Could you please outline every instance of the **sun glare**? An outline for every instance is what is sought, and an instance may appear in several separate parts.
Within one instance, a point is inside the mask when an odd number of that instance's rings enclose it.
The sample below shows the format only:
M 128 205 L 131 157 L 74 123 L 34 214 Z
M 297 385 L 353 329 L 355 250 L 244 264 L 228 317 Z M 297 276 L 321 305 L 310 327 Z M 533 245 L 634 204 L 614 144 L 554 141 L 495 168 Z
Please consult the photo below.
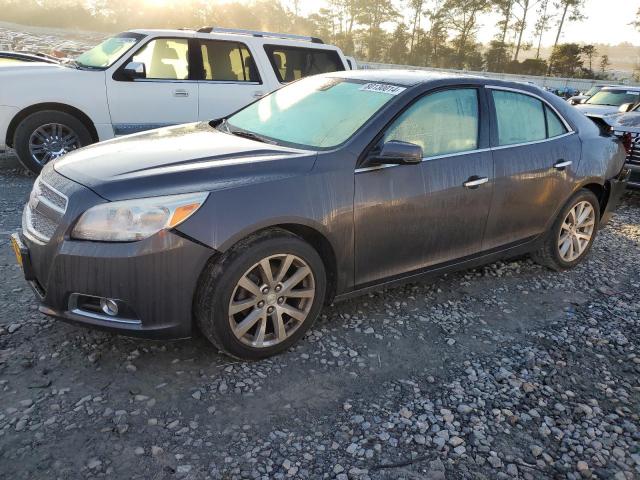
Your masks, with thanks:
M 144 0 L 144 3 L 150 6 L 161 8 L 175 2 L 175 0 Z

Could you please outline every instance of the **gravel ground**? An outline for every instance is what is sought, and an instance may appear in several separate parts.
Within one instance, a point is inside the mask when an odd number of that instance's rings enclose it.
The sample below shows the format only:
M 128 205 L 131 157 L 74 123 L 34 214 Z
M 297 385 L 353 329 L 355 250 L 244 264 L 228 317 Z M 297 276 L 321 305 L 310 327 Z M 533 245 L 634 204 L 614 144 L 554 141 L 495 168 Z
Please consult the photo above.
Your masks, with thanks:
M 640 195 L 629 193 L 610 225 L 601 231 L 589 259 L 573 271 L 557 274 L 522 259 L 383 291 L 325 308 L 321 319 L 303 341 L 287 354 L 255 363 L 237 362 L 219 354 L 202 337 L 173 343 L 136 340 L 68 325 L 41 315 L 9 249 L 7 233 L 19 227 L 21 208 L 34 179 L 23 174 L 10 156 L 0 160 L 0 276 L 4 279 L 0 304 L 0 477 L 13 479 L 138 478 L 168 479 L 303 478 L 373 479 L 542 478 L 640 478 Z

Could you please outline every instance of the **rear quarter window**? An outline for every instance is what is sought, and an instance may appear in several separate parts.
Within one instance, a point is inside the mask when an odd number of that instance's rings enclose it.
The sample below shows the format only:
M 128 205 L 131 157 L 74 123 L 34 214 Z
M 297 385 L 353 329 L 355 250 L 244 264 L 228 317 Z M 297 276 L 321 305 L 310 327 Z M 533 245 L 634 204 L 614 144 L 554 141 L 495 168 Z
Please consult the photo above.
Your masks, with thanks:
M 337 52 L 333 50 L 269 45 L 265 45 L 265 50 L 278 80 L 282 83 L 288 83 L 309 76 L 324 73 L 344 70 L 344 66 Z

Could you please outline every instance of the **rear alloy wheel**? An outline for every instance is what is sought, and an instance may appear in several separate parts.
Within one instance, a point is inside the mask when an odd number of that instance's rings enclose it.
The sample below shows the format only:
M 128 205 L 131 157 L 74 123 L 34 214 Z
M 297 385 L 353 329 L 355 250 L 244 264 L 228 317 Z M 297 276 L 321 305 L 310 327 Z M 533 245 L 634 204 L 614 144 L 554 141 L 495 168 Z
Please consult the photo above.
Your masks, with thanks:
M 567 262 L 572 262 L 580 257 L 585 251 L 590 244 L 595 230 L 595 210 L 588 201 L 581 201 L 573 206 L 569 211 L 564 220 L 561 226 L 558 238 L 558 249 L 560 257 Z
M 598 200 L 594 193 L 589 190 L 582 190 L 575 194 L 562 210 L 547 235 L 543 247 L 532 255 L 535 261 L 557 271 L 565 270 L 573 267 L 582 261 L 589 251 L 597 234 L 600 216 L 600 209 Z
M 13 145 L 20 161 L 31 172 L 38 174 L 46 164 L 72 151 L 92 143 L 92 137 L 86 126 L 77 118 L 65 112 L 48 110 L 32 113 L 20 122 L 15 132 Z
M 245 239 L 208 265 L 202 273 L 194 305 L 194 316 L 202 332 L 218 349 L 231 356 L 251 360 L 264 358 L 284 351 L 298 341 L 312 325 L 319 313 L 325 300 L 326 276 L 323 262 L 316 250 L 300 238 L 282 229 L 271 229 Z

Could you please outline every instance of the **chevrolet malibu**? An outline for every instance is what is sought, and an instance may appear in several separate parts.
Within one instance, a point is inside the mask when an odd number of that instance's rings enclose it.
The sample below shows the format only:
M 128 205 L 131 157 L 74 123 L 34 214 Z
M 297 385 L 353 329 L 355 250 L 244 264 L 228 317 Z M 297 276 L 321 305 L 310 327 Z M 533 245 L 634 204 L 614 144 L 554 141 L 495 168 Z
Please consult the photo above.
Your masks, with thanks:
M 603 134 L 592 122 L 562 100 L 530 85 L 481 78 L 402 71 L 356 71 L 320 75 L 295 82 L 222 119 L 155 130 L 89 146 L 46 165 L 36 182 L 24 211 L 22 232 L 13 236 L 14 249 L 45 313 L 72 322 L 127 334 L 159 338 L 187 338 L 197 327 L 220 350 L 238 358 L 257 359 L 279 353 L 296 343 L 312 325 L 324 304 L 392 284 L 529 253 L 540 263 L 557 270 L 572 268 L 586 258 L 598 230 L 609 218 L 626 183 L 625 150 L 617 138 Z

